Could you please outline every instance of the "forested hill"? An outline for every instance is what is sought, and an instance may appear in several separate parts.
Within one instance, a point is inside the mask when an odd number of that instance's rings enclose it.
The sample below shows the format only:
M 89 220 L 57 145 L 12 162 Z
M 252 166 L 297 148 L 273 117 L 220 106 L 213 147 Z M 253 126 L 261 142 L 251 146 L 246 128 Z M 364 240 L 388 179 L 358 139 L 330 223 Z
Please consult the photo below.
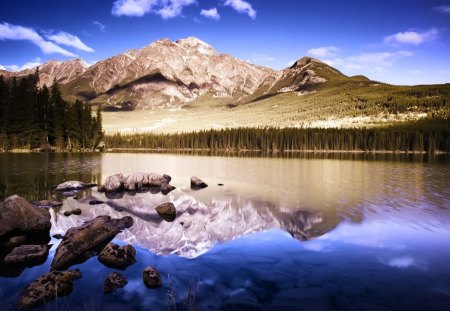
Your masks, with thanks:
M 0 150 L 23 149 L 42 149 L 47 150 L 52 148 L 73 150 L 89 148 L 95 148 L 103 136 L 102 127 L 101 108 L 98 109 L 96 116 L 92 116 L 91 105 L 80 102 L 70 103 L 63 100 L 61 94 L 59 86 L 55 80 L 50 88 L 45 85 L 39 88 L 39 73 L 37 69 L 35 73 L 24 77 L 7 80 L 0 76 Z

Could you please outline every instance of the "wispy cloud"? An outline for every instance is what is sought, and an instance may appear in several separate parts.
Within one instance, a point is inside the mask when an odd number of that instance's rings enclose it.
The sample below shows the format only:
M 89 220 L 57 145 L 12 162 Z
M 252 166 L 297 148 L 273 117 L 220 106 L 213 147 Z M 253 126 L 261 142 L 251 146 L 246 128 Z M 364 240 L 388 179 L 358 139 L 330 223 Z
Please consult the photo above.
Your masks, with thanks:
M 220 14 L 218 12 L 217 8 L 213 8 L 206 10 L 207 9 L 202 9 L 200 13 L 200 15 L 202 15 L 206 17 L 207 18 L 215 20 L 220 20 Z
M 20 66 L 15 64 L 13 65 L 5 65 L 4 68 L 10 71 L 19 71 L 36 67 L 41 65 L 42 63 L 41 58 L 37 57 L 36 58 Z
M 93 23 L 93 24 L 99 27 L 100 31 L 105 31 L 106 27 L 106 25 L 101 23 L 101 22 L 95 20 L 91 22 Z
M 71 57 L 76 57 L 77 55 L 64 49 L 52 42 L 46 40 L 33 29 L 31 28 L 15 25 L 10 24 L 5 22 L 6 23 L 0 23 L 0 40 L 18 40 L 29 41 L 39 47 L 43 53 L 47 54 L 51 54 L 55 53 Z
M 251 56 L 251 62 L 260 63 L 271 62 L 275 60 L 275 57 L 266 54 L 254 53 Z
M 445 14 L 450 14 L 450 5 L 441 5 L 443 6 L 438 6 L 434 8 L 435 10 Z
M 387 67 L 390 67 L 398 60 L 405 57 L 409 57 L 415 55 L 409 51 L 396 51 L 394 52 L 381 52 L 365 53 L 357 55 L 344 58 L 340 58 L 324 59 L 323 61 L 331 66 L 339 67 L 339 69 L 354 70 L 363 70 L 361 69 L 371 70 L 377 72 L 384 72 Z
M 307 54 L 312 56 L 321 58 L 326 57 L 335 57 L 340 50 L 340 49 L 334 46 L 324 46 L 326 47 L 321 47 L 309 49 L 307 52 Z
M 256 17 L 256 10 L 254 10 L 252 6 L 249 2 L 242 0 L 225 0 L 224 5 L 226 6 L 230 6 L 235 10 L 240 13 L 243 13 L 248 14 L 251 19 L 255 19 Z
M 61 45 L 63 45 L 75 48 L 82 51 L 89 52 L 94 52 L 94 50 L 90 47 L 83 43 L 77 36 L 70 34 L 69 33 L 60 31 L 60 32 L 46 36 L 47 39 Z
M 385 43 L 404 44 L 416 45 L 417 46 L 422 44 L 436 39 L 439 35 L 439 31 L 435 28 L 431 28 L 431 29 L 425 32 L 421 32 L 411 31 L 401 32 L 387 36 L 383 39 Z
M 0 66 L 0 70 L 6 70 L 6 68 L 1 65 Z
M 443 69 L 438 71 L 440 73 L 438 74 L 446 75 L 450 75 L 450 70 Z
M 194 0 L 117 0 L 113 3 L 112 14 L 116 16 L 131 16 L 138 17 L 143 16 L 148 13 L 153 13 L 158 15 L 165 19 L 173 18 L 181 15 L 183 8 L 197 2 Z

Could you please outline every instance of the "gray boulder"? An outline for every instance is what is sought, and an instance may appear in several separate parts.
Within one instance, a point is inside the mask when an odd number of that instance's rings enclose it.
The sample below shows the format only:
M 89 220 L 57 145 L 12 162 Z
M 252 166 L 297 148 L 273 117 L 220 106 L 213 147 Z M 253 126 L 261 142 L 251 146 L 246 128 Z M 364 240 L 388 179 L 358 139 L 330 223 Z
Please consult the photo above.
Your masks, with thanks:
M 106 294 L 112 293 L 114 291 L 119 288 L 123 288 L 128 282 L 127 277 L 122 274 L 118 272 L 111 272 L 105 279 L 103 286 L 103 293 Z
M 13 195 L 5 199 L 4 203 L 0 203 L 0 246 L 5 244 L 12 238 L 16 236 L 35 236 L 38 234 L 43 234 L 49 236 L 49 231 L 51 227 L 49 210 L 35 207 L 23 198 L 17 195 Z
M 99 191 L 106 192 L 134 191 L 138 190 L 145 187 L 159 187 L 170 182 L 171 178 L 169 175 L 162 175 L 154 173 L 136 173 L 129 175 L 124 175 L 120 173 L 118 174 L 112 175 L 106 178 L 103 184 L 99 187 Z
M 127 245 L 121 246 L 111 242 L 102 250 L 98 256 L 98 260 L 102 263 L 108 267 L 113 268 L 120 269 L 124 269 L 130 265 L 134 264 L 136 262 L 135 255 L 136 257 L 136 252 L 135 248 L 131 245 Z
M 90 221 L 84 223 L 82 226 L 70 228 L 66 233 L 63 240 L 58 247 L 55 253 L 50 269 L 51 271 L 64 269 L 73 264 L 76 260 L 85 256 L 85 253 L 89 253 L 89 256 L 99 253 L 116 235 L 124 229 L 133 226 L 133 219 L 128 216 L 118 219 L 113 219 L 109 216 L 98 216 L 98 217 Z
M 61 192 L 65 192 L 75 190 L 81 190 L 89 187 L 93 187 L 97 185 L 94 183 L 86 183 L 79 181 L 66 181 L 66 182 L 59 184 L 56 188 L 57 191 Z
M 37 207 L 46 208 L 58 207 L 63 206 L 63 203 L 59 201 L 51 200 L 39 200 L 41 201 L 36 201 L 32 202 L 33 205 Z
M 99 187 L 99 191 L 106 192 L 111 192 L 122 191 L 123 189 L 125 178 L 122 174 L 116 174 L 110 176 L 106 178 L 104 183 Z
M 40 277 L 34 281 L 26 288 L 22 292 L 16 305 L 19 310 L 28 310 L 37 307 L 58 297 L 65 296 L 71 293 L 73 289 L 73 281 L 78 279 L 82 276 L 80 271 L 77 268 L 76 270 L 66 271 L 56 271 L 50 272 Z

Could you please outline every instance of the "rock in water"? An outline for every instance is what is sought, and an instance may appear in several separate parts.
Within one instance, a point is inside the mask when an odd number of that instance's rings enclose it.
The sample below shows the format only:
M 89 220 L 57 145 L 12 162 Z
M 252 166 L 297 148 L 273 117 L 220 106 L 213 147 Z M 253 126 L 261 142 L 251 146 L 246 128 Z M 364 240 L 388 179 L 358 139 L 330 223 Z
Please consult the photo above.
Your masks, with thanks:
M 15 236 L 21 236 L 34 237 L 37 235 L 43 234 L 49 236 L 49 231 L 51 227 L 49 210 L 35 207 L 23 198 L 17 195 L 13 195 L 5 199 L 4 203 L 0 203 L 0 246 Z
M 41 201 L 36 201 L 32 202 L 33 205 L 39 207 L 43 208 L 47 208 L 58 207 L 63 206 L 63 203 L 58 201 L 52 200 L 39 200 Z
M 119 173 L 119 174 L 112 175 L 106 178 L 104 183 L 99 187 L 99 191 L 108 192 L 132 191 L 136 191 L 144 187 L 160 187 L 164 184 L 168 184 L 172 178 L 167 174 L 162 175 L 154 173 L 137 173 L 130 175 L 124 175 Z
M 105 203 L 104 201 L 98 200 L 91 200 L 90 202 L 89 200 L 89 205 L 97 205 Z
M 160 274 L 156 268 L 152 267 L 148 267 L 144 269 L 143 274 L 143 281 L 145 285 L 149 288 L 158 288 L 162 286 L 162 280 Z
M 63 271 L 56 271 L 50 272 L 42 276 L 30 284 L 22 293 L 17 303 L 17 308 L 21 310 L 29 310 L 52 300 L 58 297 L 65 296 L 71 293 L 73 289 L 73 281 L 82 277 L 80 270 L 76 269 L 77 270 Z
M 124 269 L 130 265 L 134 264 L 136 261 L 135 257 L 136 253 L 135 249 L 132 245 L 128 245 L 120 246 L 116 244 L 111 242 L 104 248 L 98 256 L 98 260 L 102 263 L 108 267 L 120 269 Z
M 162 194 L 166 195 L 175 189 L 177 188 L 175 187 L 174 186 L 167 183 L 164 184 L 162 184 L 160 188 Z
M 205 188 L 208 186 L 206 183 L 197 177 L 196 176 L 192 176 L 191 179 L 191 188 L 196 189 L 194 190 Z
M 175 220 L 176 216 L 176 210 L 174 204 L 170 202 L 166 202 L 168 203 L 164 203 L 156 207 L 155 209 L 161 218 L 169 222 L 171 222 Z
M 22 245 L 14 248 L 4 259 L 4 263 L 7 265 L 17 265 L 32 266 L 44 263 L 48 256 L 49 250 L 52 245 Z
M 58 247 L 55 253 L 50 270 L 60 270 L 69 267 L 77 259 L 81 257 L 88 251 L 99 252 L 120 232 L 124 229 L 133 226 L 133 220 L 129 215 L 119 219 L 113 219 L 109 216 L 99 216 L 94 219 L 83 224 L 82 226 L 70 228 L 66 233 L 63 240 Z
M 59 184 L 56 188 L 56 190 L 60 192 L 64 192 L 74 190 L 79 190 L 87 188 L 96 186 L 96 184 L 90 183 L 86 183 L 79 181 L 66 181 L 66 182 Z
M 115 290 L 119 288 L 123 288 L 128 282 L 127 277 L 122 274 L 118 272 L 111 272 L 105 279 L 103 287 L 103 293 L 106 294 L 112 293 Z
M 123 190 L 124 182 L 125 178 L 124 178 L 123 174 L 116 174 L 106 178 L 105 182 L 99 187 L 99 191 L 108 192 L 112 192 L 121 191 Z

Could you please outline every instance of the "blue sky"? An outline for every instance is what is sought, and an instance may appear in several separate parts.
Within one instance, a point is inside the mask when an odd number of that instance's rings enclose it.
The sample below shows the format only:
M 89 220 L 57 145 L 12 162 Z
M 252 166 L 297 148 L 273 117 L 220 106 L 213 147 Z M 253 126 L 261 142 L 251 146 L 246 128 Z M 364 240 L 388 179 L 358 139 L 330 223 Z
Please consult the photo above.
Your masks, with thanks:
M 341 0 L 168 0 L 43 0 L 39 1 L 21 0 L 0 0 L 0 65 L 10 70 L 15 70 L 40 64 L 52 59 L 64 60 L 79 57 L 90 63 L 115 55 L 129 49 L 140 48 L 158 39 L 167 37 L 172 40 L 194 36 L 212 45 L 218 52 L 230 54 L 244 60 L 277 69 L 285 68 L 295 59 L 308 55 L 323 60 L 348 75 L 363 74 L 374 80 L 397 84 L 422 84 L 450 82 L 450 0 L 391 0 L 387 1 Z

